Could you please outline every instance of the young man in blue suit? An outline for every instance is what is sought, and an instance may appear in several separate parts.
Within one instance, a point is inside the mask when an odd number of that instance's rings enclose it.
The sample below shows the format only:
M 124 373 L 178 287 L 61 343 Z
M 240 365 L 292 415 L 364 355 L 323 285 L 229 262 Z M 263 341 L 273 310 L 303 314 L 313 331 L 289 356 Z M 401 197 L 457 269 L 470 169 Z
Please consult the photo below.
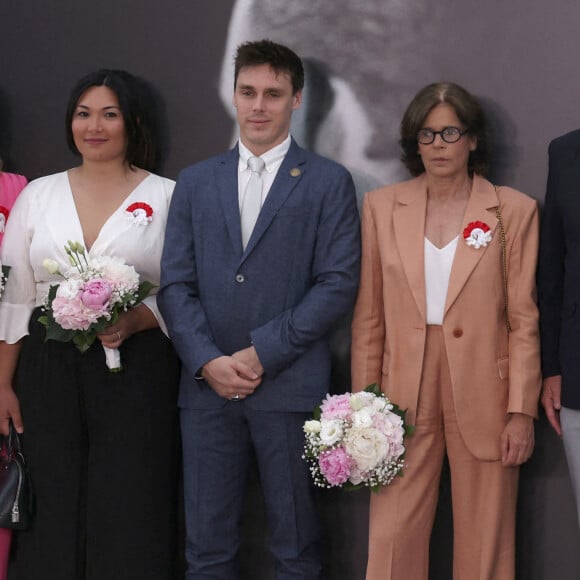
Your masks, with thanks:
M 558 435 L 563 438 L 567 460 L 577 504 L 578 518 L 580 523 L 580 296 L 580 246 L 578 242 L 580 227 L 580 130 L 575 130 L 552 141 L 549 147 L 549 171 L 541 229 L 537 284 L 539 301 L 542 368 L 544 379 L 541 401 L 549 421 Z
M 183 363 L 180 397 L 185 483 L 187 579 L 238 579 L 235 559 L 239 544 L 239 525 L 250 456 L 255 451 L 266 502 L 277 580 L 313 580 L 321 577 L 318 525 L 307 466 L 303 460 L 303 422 L 328 391 L 330 376 L 330 354 L 326 337 L 331 328 L 352 309 L 358 286 L 360 253 L 359 222 L 352 178 L 342 166 L 300 148 L 289 135 L 291 116 L 301 103 L 304 78 L 301 60 L 289 48 L 265 40 L 241 45 L 236 54 L 233 102 L 241 136 L 235 149 L 185 169 L 178 178 L 168 219 L 158 302 Z

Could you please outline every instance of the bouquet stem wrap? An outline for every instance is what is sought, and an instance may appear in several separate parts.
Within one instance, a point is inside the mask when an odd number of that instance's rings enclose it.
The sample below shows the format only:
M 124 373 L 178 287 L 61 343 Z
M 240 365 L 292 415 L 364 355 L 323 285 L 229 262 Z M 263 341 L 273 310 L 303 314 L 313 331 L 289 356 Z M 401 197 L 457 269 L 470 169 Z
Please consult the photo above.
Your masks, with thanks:
M 121 358 L 119 349 L 113 349 L 103 346 L 105 354 L 106 365 L 111 372 L 118 372 L 122 371 Z

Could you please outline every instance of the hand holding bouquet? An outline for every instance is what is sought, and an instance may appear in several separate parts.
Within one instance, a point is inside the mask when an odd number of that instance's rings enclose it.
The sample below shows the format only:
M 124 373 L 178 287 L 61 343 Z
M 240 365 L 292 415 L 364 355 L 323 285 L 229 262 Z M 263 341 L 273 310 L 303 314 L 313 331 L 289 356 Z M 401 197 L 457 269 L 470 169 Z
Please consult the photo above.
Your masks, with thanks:
M 375 384 L 358 393 L 327 396 L 320 406 L 315 408 L 313 420 L 306 421 L 303 428 L 306 435 L 305 453 L 304 457 L 309 464 L 315 485 L 326 488 L 335 487 L 354 489 L 365 486 L 375 491 L 391 483 L 394 477 L 401 474 L 404 466 L 404 437 L 412 433 L 413 428 L 405 424 L 405 412 L 389 401 Z
M 125 264 L 123 260 L 115 257 L 103 256 L 88 259 L 83 244 L 69 241 L 65 249 L 72 267 L 63 274 L 59 272 L 57 263 L 53 260 L 47 259 L 43 264 L 49 273 L 62 275 L 64 281 L 57 285 L 51 286 L 46 303 L 46 314 L 40 317 L 39 321 L 46 326 L 46 338 L 65 342 L 72 341 L 82 353 L 88 350 L 95 340 L 98 333 L 116 322 L 121 312 L 137 305 L 148 295 L 154 286 L 148 282 L 139 282 L 139 276 L 133 267 Z M 122 371 L 119 350 L 104 347 L 107 367 L 113 372 Z

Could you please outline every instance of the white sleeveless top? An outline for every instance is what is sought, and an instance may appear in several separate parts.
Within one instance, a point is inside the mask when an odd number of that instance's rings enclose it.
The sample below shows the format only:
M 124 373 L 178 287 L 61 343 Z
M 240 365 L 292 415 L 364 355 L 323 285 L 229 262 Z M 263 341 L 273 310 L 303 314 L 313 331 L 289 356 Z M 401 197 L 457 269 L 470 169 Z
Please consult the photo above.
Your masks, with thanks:
M 426 298 L 426 322 L 430 325 L 441 325 L 443 321 L 444 311 L 451 270 L 459 236 L 457 236 L 441 249 L 437 247 L 425 237 L 424 246 Z

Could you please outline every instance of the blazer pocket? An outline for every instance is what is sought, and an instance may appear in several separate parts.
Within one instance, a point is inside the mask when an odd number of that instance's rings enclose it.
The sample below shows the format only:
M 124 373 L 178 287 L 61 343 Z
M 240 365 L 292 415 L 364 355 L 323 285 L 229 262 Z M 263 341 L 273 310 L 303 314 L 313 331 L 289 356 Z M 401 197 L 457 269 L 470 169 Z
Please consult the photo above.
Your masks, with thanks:
M 509 357 L 504 357 L 497 360 L 498 371 L 500 379 L 505 379 L 509 378 Z

